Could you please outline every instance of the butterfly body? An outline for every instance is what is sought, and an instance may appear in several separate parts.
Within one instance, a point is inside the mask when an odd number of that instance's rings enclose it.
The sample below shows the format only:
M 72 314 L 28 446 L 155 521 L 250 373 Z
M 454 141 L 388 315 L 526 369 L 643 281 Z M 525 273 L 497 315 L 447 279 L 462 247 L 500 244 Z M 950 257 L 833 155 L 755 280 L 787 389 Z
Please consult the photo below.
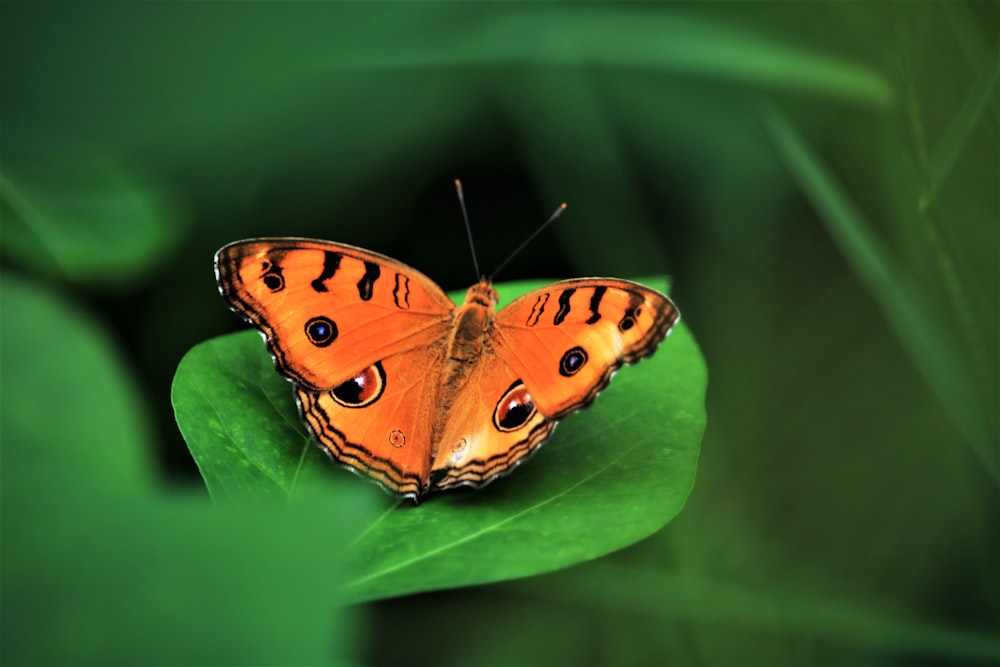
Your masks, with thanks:
M 521 463 L 549 437 L 558 419 L 589 404 L 621 365 L 650 355 L 679 317 L 668 297 L 636 283 L 614 279 L 577 279 L 558 282 L 522 296 L 497 311 L 498 294 L 485 279 L 468 289 L 464 305 L 456 306 L 434 282 L 412 268 L 383 255 L 344 244 L 295 238 L 243 240 L 220 249 L 215 259 L 220 292 L 234 310 L 261 330 L 278 370 L 292 381 L 302 417 L 317 442 L 339 463 L 372 478 L 391 491 L 415 500 L 428 492 L 463 485 L 482 486 Z

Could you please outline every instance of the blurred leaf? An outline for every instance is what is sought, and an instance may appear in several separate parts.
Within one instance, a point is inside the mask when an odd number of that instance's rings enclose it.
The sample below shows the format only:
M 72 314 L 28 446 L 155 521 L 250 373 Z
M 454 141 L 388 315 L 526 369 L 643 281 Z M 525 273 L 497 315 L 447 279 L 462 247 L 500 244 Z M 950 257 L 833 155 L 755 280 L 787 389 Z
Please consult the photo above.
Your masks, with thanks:
M 154 267 L 168 252 L 179 237 L 181 220 L 163 192 L 109 159 L 81 153 L 52 151 L 43 155 L 5 157 L 3 170 L 0 174 L 0 200 L 4 213 L 2 248 L 8 256 L 29 267 L 73 282 L 126 285 Z
M 765 113 L 765 120 L 774 142 L 789 171 L 816 208 L 828 231 L 853 269 L 879 302 L 895 332 L 929 385 L 960 428 L 966 441 L 996 483 L 1000 484 L 1000 461 L 974 378 L 957 344 L 935 318 L 863 217 L 808 145 L 782 113 L 770 106 Z
M 386 510 L 347 551 L 358 575 L 348 584 L 347 595 L 356 600 L 396 596 L 419 591 L 483 583 L 544 572 L 600 556 L 644 538 L 664 525 L 680 510 L 692 486 L 701 436 L 705 425 L 704 402 L 706 371 L 700 354 L 686 327 L 679 325 L 653 358 L 623 371 L 590 410 L 567 418 L 529 464 L 482 490 L 440 493 L 418 507 L 386 500 Z M 276 374 L 257 332 L 245 332 L 201 343 L 183 359 L 174 382 L 173 398 L 178 422 L 214 496 L 294 494 L 297 480 L 333 474 L 313 452 L 304 427 L 299 425 L 289 383 Z M 498 286 L 502 303 L 543 283 L 518 283 Z M 647 281 L 663 289 L 662 279 Z M 346 473 L 335 477 L 346 483 Z
M 4 632 L 0 660 L 3 664 L 313 664 L 345 657 L 357 634 L 349 616 L 335 611 L 346 572 L 341 552 L 364 523 L 373 507 L 349 488 L 310 495 L 308 505 L 215 509 L 197 493 L 154 494 L 145 456 L 150 446 L 141 398 L 106 334 L 88 318 L 44 288 L 5 274 L 3 280 L 3 323 L 0 362 L 4 371 L 0 403 L 0 446 L 2 450 L 2 625 Z
M 920 196 L 919 209 L 924 211 L 933 204 L 940 188 L 951 172 L 962 150 L 977 124 L 982 121 L 984 112 L 989 102 L 996 100 L 997 83 L 1000 78 L 1000 54 L 997 55 L 995 65 L 979 77 L 974 87 L 963 100 L 955 115 L 929 157 L 928 190 Z M 917 114 L 919 110 L 913 109 L 911 113 Z
M 4 272 L 0 276 L 2 288 L 2 359 L 3 381 L 0 385 L 0 408 L 2 412 L 3 446 L 31 441 L 40 445 L 21 452 L 26 467 L 18 475 L 5 477 L 4 490 L 28 494 L 41 494 L 45 485 L 55 483 L 63 495 L 73 494 L 86 497 L 146 489 L 152 481 L 152 470 L 146 456 L 153 446 L 147 424 L 148 413 L 132 377 L 104 330 L 78 310 L 38 284 Z M 79 475 L 80 470 L 90 471 L 90 475 Z
M 62 503 L 58 492 L 45 507 L 26 512 L 32 498 L 5 496 L 3 547 L 4 629 L 3 664 L 325 664 L 355 645 L 356 632 L 348 613 L 337 611 L 345 571 L 340 552 L 366 507 L 352 502 L 347 488 L 339 499 L 330 494 L 309 506 L 213 508 L 202 498 L 159 498 L 124 496 L 113 502 Z M 24 471 L 13 447 L 4 447 L 5 466 Z M 8 509 L 11 503 L 21 503 L 22 509 Z
M 942 10 L 951 29 L 955 36 L 956 45 L 962 50 L 973 74 L 977 78 L 987 76 L 995 60 L 992 54 L 992 50 L 983 32 L 984 27 L 970 9 L 970 5 L 975 3 L 949 2 L 940 2 L 935 5 Z M 995 97 L 991 100 L 991 105 L 996 107 L 997 101 Z
M 338 67 L 426 67 L 472 63 L 496 65 L 530 62 L 533 66 L 597 64 L 613 66 L 648 67 L 662 73 L 680 73 L 708 79 L 836 97 L 856 103 L 884 107 L 892 102 L 892 90 L 883 78 L 871 70 L 850 61 L 763 36 L 758 32 L 726 21 L 653 9 L 638 12 L 598 6 L 567 8 L 518 4 L 487 15 L 469 17 L 463 8 L 439 7 L 439 20 L 461 21 L 461 29 L 441 34 L 439 39 L 428 42 L 419 31 L 408 30 L 387 44 L 375 42 L 365 44 L 337 61 Z

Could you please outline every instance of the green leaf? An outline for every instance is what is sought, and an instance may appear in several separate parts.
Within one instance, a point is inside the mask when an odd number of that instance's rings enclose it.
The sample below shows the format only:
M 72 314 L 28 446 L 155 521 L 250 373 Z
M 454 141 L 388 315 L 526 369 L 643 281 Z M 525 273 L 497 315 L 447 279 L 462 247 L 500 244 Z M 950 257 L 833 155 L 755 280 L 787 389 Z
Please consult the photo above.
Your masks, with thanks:
M 330 661 L 334 650 L 357 643 L 351 633 L 349 612 L 338 609 L 346 567 L 339 555 L 356 524 L 368 511 L 348 489 L 342 489 L 339 498 L 327 492 L 321 503 L 291 507 L 213 507 L 203 498 L 122 497 L 117 502 L 95 501 L 30 512 L 24 509 L 4 510 L 3 622 L 5 633 L 3 664 L 315 664 Z M 30 499 L 5 496 L 5 501 L 30 506 Z M 5 466 L 11 452 L 5 447 Z
M 43 157 L 37 154 L 7 158 L 0 179 L 0 197 L 5 219 L 2 238 L 4 250 L 23 264 L 36 270 L 75 282 L 122 285 L 127 284 L 150 269 L 174 246 L 182 228 L 181 219 L 163 191 L 110 159 L 80 152 L 53 152 Z
M 384 512 L 346 551 L 357 576 L 346 587 L 350 599 L 364 600 L 528 576 L 575 564 L 630 545 L 661 528 L 681 509 L 692 487 L 705 416 L 706 369 L 694 340 L 684 326 L 678 325 L 653 358 L 621 372 L 590 409 L 567 417 L 533 460 L 482 490 L 440 493 L 416 507 L 386 498 Z M 294 495 L 306 480 L 330 479 L 339 485 L 360 485 L 365 483 L 326 463 L 299 423 L 289 383 L 278 376 L 257 332 L 244 332 L 210 340 L 192 349 L 181 362 L 172 388 L 177 421 L 214 497 Z M 502 302 L 543 284 L 534 282 L 498 286 Z M 661 279 L 644 282 L 664 289 Z
M 437 6 L 438 15 L 423 13 L 413 17 L 416 24 L 461 20 L 462 29 L 446 33 L 428 43 L 415 28 L 388 43 L 367 42 L 343 60 L 347 66 L 363 68 L 423 67 L 486 64 L 494 66 L 530 62 L 536 66 L 578 64 L 647 68 L 663 73 L 680 74 L 747 85 L 799 91 L 883 108 L 892 102 L 892 89 L 880 75 L 858 63 L 761 35 L 729 21 L 660 12 L 623 12 L 616 8 L 593 6 L 568 10 L 554 6 L 513 5 L 493 15 L 458 16 L 450 6 Z M 520 34 L 525 38 L 516 42 L 509 39 L 510 34 Z M 628 35 L 628 39 L 608 39 L 608 35 Z
M 152 482 L 152 471 L 145 454 L 151 447 L 151 435 L 144 423 L 148 413 L 132 377 L 103 329 L 81 311 L 38 284 L 4 272 L 0 274 L 3 291 L 2 365 L 4 382 L 0 383 L 0 407 L 4 452 L 13 443 L 36 442 L 39 446 L 22 452 L 31 462 L 20 475 L 8 475 L 4 466 L 4 489 L 44 497 L 42 481 L 56 482 L 63 495 L 71 493 L 84 496 L 144 488 Z
M 334 468 L 329 459 L 312 441 L 299 419 L 290 384 L 278 376 L 258 334 L 253 330 L 205 341 L 190 350 L 180 362 L 173 383 L 171 396 L 177 422 L 213 498 L 217 500 L 248 498 L 285 498 L 293 496 L 300 482 L 322 480 Z

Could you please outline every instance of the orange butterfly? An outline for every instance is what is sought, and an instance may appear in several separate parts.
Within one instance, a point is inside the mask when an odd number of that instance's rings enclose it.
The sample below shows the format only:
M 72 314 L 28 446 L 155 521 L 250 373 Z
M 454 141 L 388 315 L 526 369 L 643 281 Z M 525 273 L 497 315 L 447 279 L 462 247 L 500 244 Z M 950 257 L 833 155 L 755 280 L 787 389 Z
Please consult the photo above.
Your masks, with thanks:
M 389 490 L 415 501 L 428 492 L 464 485 L 481 487 L 521 463 L 549 437 L 559 419 L 590 404 L 620 366 L 651 355 L 678 319 L 679 313 L 667 296 L 631 281 L 603 278 L 563 280 L 524 295 L 496 312 L 497 294 L 486 278 L 468 289 L 464 305 L 457 307 L 429 277 L 382 254 L 339 243 L 297 238 L 262 238 L 231 243 L 219 250 L 214 261 L 220 292 L 231 307 L 263 333 L 278 370 L 293 382 L 301 415 L 316 441 L 340 464 L 372 478 Z

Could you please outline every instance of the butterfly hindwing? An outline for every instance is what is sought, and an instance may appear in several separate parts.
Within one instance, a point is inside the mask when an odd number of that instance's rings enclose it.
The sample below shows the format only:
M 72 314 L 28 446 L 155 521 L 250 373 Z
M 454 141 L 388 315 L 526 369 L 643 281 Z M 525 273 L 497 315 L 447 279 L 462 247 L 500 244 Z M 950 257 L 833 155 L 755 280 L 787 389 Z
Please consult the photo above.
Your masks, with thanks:
M 443 363 L 444 348 L 440 345 L 432 345 L 392 356 L 371 365 L 352 380 L 331 391 L 313 392 L 296 387 L 296 394 L 302 416 L 315 440 L 340 464 L 371 477 L 392 492 L 415 499 L 425 492 L 431 469 L 432 439 L 441 387 L 431 369 L 440 368 Z
M 296 388 L 300 412 L 313 437 L 340 464 L 370 477 L 392 492 L 415 499 L 432 489 L 438 490 L 464 485 L 479 487 L 508 472 L 535 451 L 551 433 L 556 424 L 536 411 L 523 384 L 509 367 L 488 351 L 472 368 L 456 392 L 450 393 L 435 371 L 445 368 L 445 347 L 441 345 L 406 352 L 375 363 L 359 375 L 355 385 L 350 381 L 332 391 L 314 392 Z
M 482 486 L 498 476 L 505 474 L 532 454 L 549 436 L 556 425 L 555 421 L 546 418 L 535 409 L 523 382 L 514 369 L 497 356 L 496 352 L 487 348 L 472 369 L 467 380 L 456 394 L 441 431 L 438 448 L 435 454 L 432 473 L 434 488 L 443 489 L 458 485 Z

